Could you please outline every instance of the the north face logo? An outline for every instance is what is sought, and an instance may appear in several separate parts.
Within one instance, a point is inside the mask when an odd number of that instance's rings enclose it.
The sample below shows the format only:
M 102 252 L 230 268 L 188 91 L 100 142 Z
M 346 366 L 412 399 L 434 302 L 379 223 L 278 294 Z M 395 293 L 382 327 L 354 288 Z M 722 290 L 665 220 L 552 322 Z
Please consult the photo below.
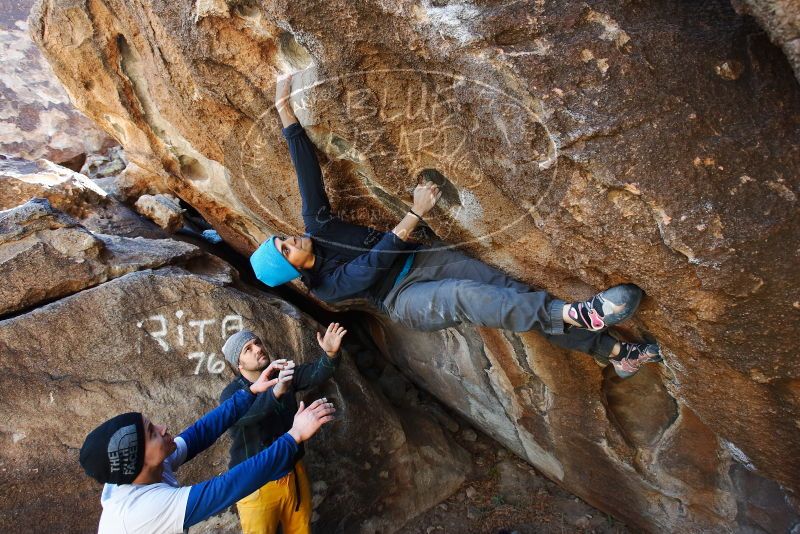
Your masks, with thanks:
M 121 470 L 123 475 L 131 475 L 135 474 L 138 455 L 138 439 L 136 425 L 129 425 L 116 431 L 110 438 L 107 451 L 110 465 L 110 472 L 113 473 Z

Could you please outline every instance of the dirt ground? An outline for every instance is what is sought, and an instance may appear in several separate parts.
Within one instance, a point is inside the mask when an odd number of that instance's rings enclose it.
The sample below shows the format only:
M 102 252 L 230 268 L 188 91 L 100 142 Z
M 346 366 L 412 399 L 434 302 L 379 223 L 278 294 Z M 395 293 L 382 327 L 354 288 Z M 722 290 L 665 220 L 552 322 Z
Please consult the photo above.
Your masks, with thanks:
M 609 515 L 594 508 L 547 479 L 530 466 L 485 436 L 470 429 L 457 432 L 456 438 L 464 448 L 472 453 L 474 465 L 473 472 L 453 496 L 408 523 L 398 533 L 403 534 L 562 534 L 568 533 L 625 534 L 633 531 Z

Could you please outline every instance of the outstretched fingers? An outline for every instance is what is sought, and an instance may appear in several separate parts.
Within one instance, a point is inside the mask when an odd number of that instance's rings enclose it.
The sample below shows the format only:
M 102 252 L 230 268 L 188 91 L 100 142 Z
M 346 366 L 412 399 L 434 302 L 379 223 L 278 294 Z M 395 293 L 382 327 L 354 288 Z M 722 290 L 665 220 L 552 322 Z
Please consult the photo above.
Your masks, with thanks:
M 287 369 L 281 370 L 278 376 L 278 380 L 281 382 L 285 382 L 289 381 L 293 379 L 294 369 L 289 368 L 291 369 Z
M 312 412 L 316 409 L 321 405 L 327 402 L 327 398 L 320 398 L 311 403 L 306 409 Z M 303 410 L 299 410 L 299 412 Z
M 317 400 L 307 406 L 301 402 L 293 423 L 292 427 L 289 432 L 298 444 L 312 437 L 319 429 L 322 425 L 333 420 L 335 409 L 333 403 L 329 403 L 325 397 Z
M 337 322 L 335 323 L 331 323 L 329 326 L 326 334 L 329 335 L 333 335 L 341 337 L 341 331 L 345 331 L 343 326 L 339 323 Z
M 275 371 L 283 370 L 287 363 L 287 359 L 277 359 L 270 363 L 266 370 L 267 374 L 271 374 Z
M 328 333 L 334 335 L 340 340 L 346 332 L 345 328 L 339 323 L 332 323 L 328 328 Z
M 336 409 L 332 403 L 323 403 L 314 410 L 313 414 L 317 422 L 320 426 L 335 419 L 335 415 Z
M 334 413 L 336 411 L 333 403 L 322 403 L 312 411 L 318 418 Z
M 317 341 L 322 348 L 329 352 L 338 350 L 342 338 L 347 331 L 340 323 L 335 322 L 329 324 L 323 336 L 321 333 L 317 332 Z

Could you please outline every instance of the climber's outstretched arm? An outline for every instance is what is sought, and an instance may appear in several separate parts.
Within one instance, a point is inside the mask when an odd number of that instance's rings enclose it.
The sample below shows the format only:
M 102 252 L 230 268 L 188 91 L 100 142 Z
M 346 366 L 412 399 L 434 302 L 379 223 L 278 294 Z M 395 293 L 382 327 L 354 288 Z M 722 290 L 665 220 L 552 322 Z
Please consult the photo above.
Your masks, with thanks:
M 278 79 L 276 87 L 275 104 L 284 127 L 282 133 L 287 142 L 291 158 L 296 172 L 302 203 L 302 214 L 307 232 L 314 233 L 327 223 L 332 217 L 330 204 L 325 189 L 321 170 L 316 156 L 314 147 L 304 130 L 293 113 L 289 100 L 291 88 L 291 75 Z

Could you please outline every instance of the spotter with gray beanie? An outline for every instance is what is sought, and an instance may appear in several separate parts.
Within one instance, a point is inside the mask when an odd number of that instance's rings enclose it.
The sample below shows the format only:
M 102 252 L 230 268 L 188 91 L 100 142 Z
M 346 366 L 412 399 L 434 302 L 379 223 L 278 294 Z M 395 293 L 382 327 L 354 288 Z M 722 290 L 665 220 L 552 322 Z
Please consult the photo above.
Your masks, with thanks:
M 246 413 L 235 422 L 228 431 L 231 441 L 229 468 L 233 469 L 270 448 L 292 426 L 292 417 L 297 409 L 296 393 L 322 384 L 332 376 L 340 361 L 339 350 L 347 330 L 338 323 L 330 323 L 324 334 L 316 333 L 322 353 L 314 362 L 296 365 L 293 360 L 278 357 L 265 347 L 261 339 L 252 331 L 244 330 L 229 336 L 222 349 L 225 358 L 239 374 L 222 392 L 219 400 L 223 405 L 240 392 L 249 388 L 261 374 L 276 375 L 276 383 L 258 396 Z M 310 534 L 312 508 L 310 484 L 303 461 L 304 447 L 300 444 L 292 460 L 290 468 L 284 476 L 267 483 L 237 501 L 237 506 L 243 534 L 274 534 L 279 524 L 284 534 Z
M 635 374 L 644 363 L 662 361 L 659 346 L 654 343 L 631 343 L 619 341 L 607 333 L 607 328 L 632 317 L 643 296 L 642 290 L 631 283 L 612 287 L 587 300 L 568 303 L 513 279 L 496 269 L 440 243 L 433 245 L 419 245 L 410 240 L 411 234 L 441 196 L 438 186 L 430 182 L 418 185 L 414 191 L 412 207 L 392 231 L 386 232 L 346 222 L 332 213 L 313 145 L 292 111 L 290 99 L 292 76 L 285 76 L 277 80 L 275 103 L 297 176 L 302 203 L 302 215 L 306 232 L 303 236 L 269 236 L 251 256 L 251 264 L 258 279 L 272 288 L 299 278 L 313 295 L 325 302 L 332 303 L 353 299 L 365 299 L 380 313 L 407 327 L 424 331 L 433 331 L 464 323 L 519 332 L 536 330 L 557 346 L 590 354 L 601 364 L 611 364 L 618 375 L 625 378 Z
M 280 479 L 290 472 L 303 442 L 313 436 L 322 425 L 332 420 L 335 409 L 326 399 L 319 399 L 306 407 L 302 402 L 293 416 L 291 427 L 268 447 L 223 474 L 190 486 L 180 486 L 175 473 L 177 469 L 213 444 L 224 432 L 246 414 L 259 396 L 278 383 L 278 379 L 268 379 L 268 372 L 264 370 L 249 387 L 237 390 L 234 395 L 173 438 L 165 426 L 156 424 L 139 412 L 128 412 L 109 419 L 88 434 L 80 450 L 79 461 L 87 475 L 104 485 L 101 496 L 102 511 L 98 530 L 98 534 L 177 534 L 221 511 L 270 481 Z

